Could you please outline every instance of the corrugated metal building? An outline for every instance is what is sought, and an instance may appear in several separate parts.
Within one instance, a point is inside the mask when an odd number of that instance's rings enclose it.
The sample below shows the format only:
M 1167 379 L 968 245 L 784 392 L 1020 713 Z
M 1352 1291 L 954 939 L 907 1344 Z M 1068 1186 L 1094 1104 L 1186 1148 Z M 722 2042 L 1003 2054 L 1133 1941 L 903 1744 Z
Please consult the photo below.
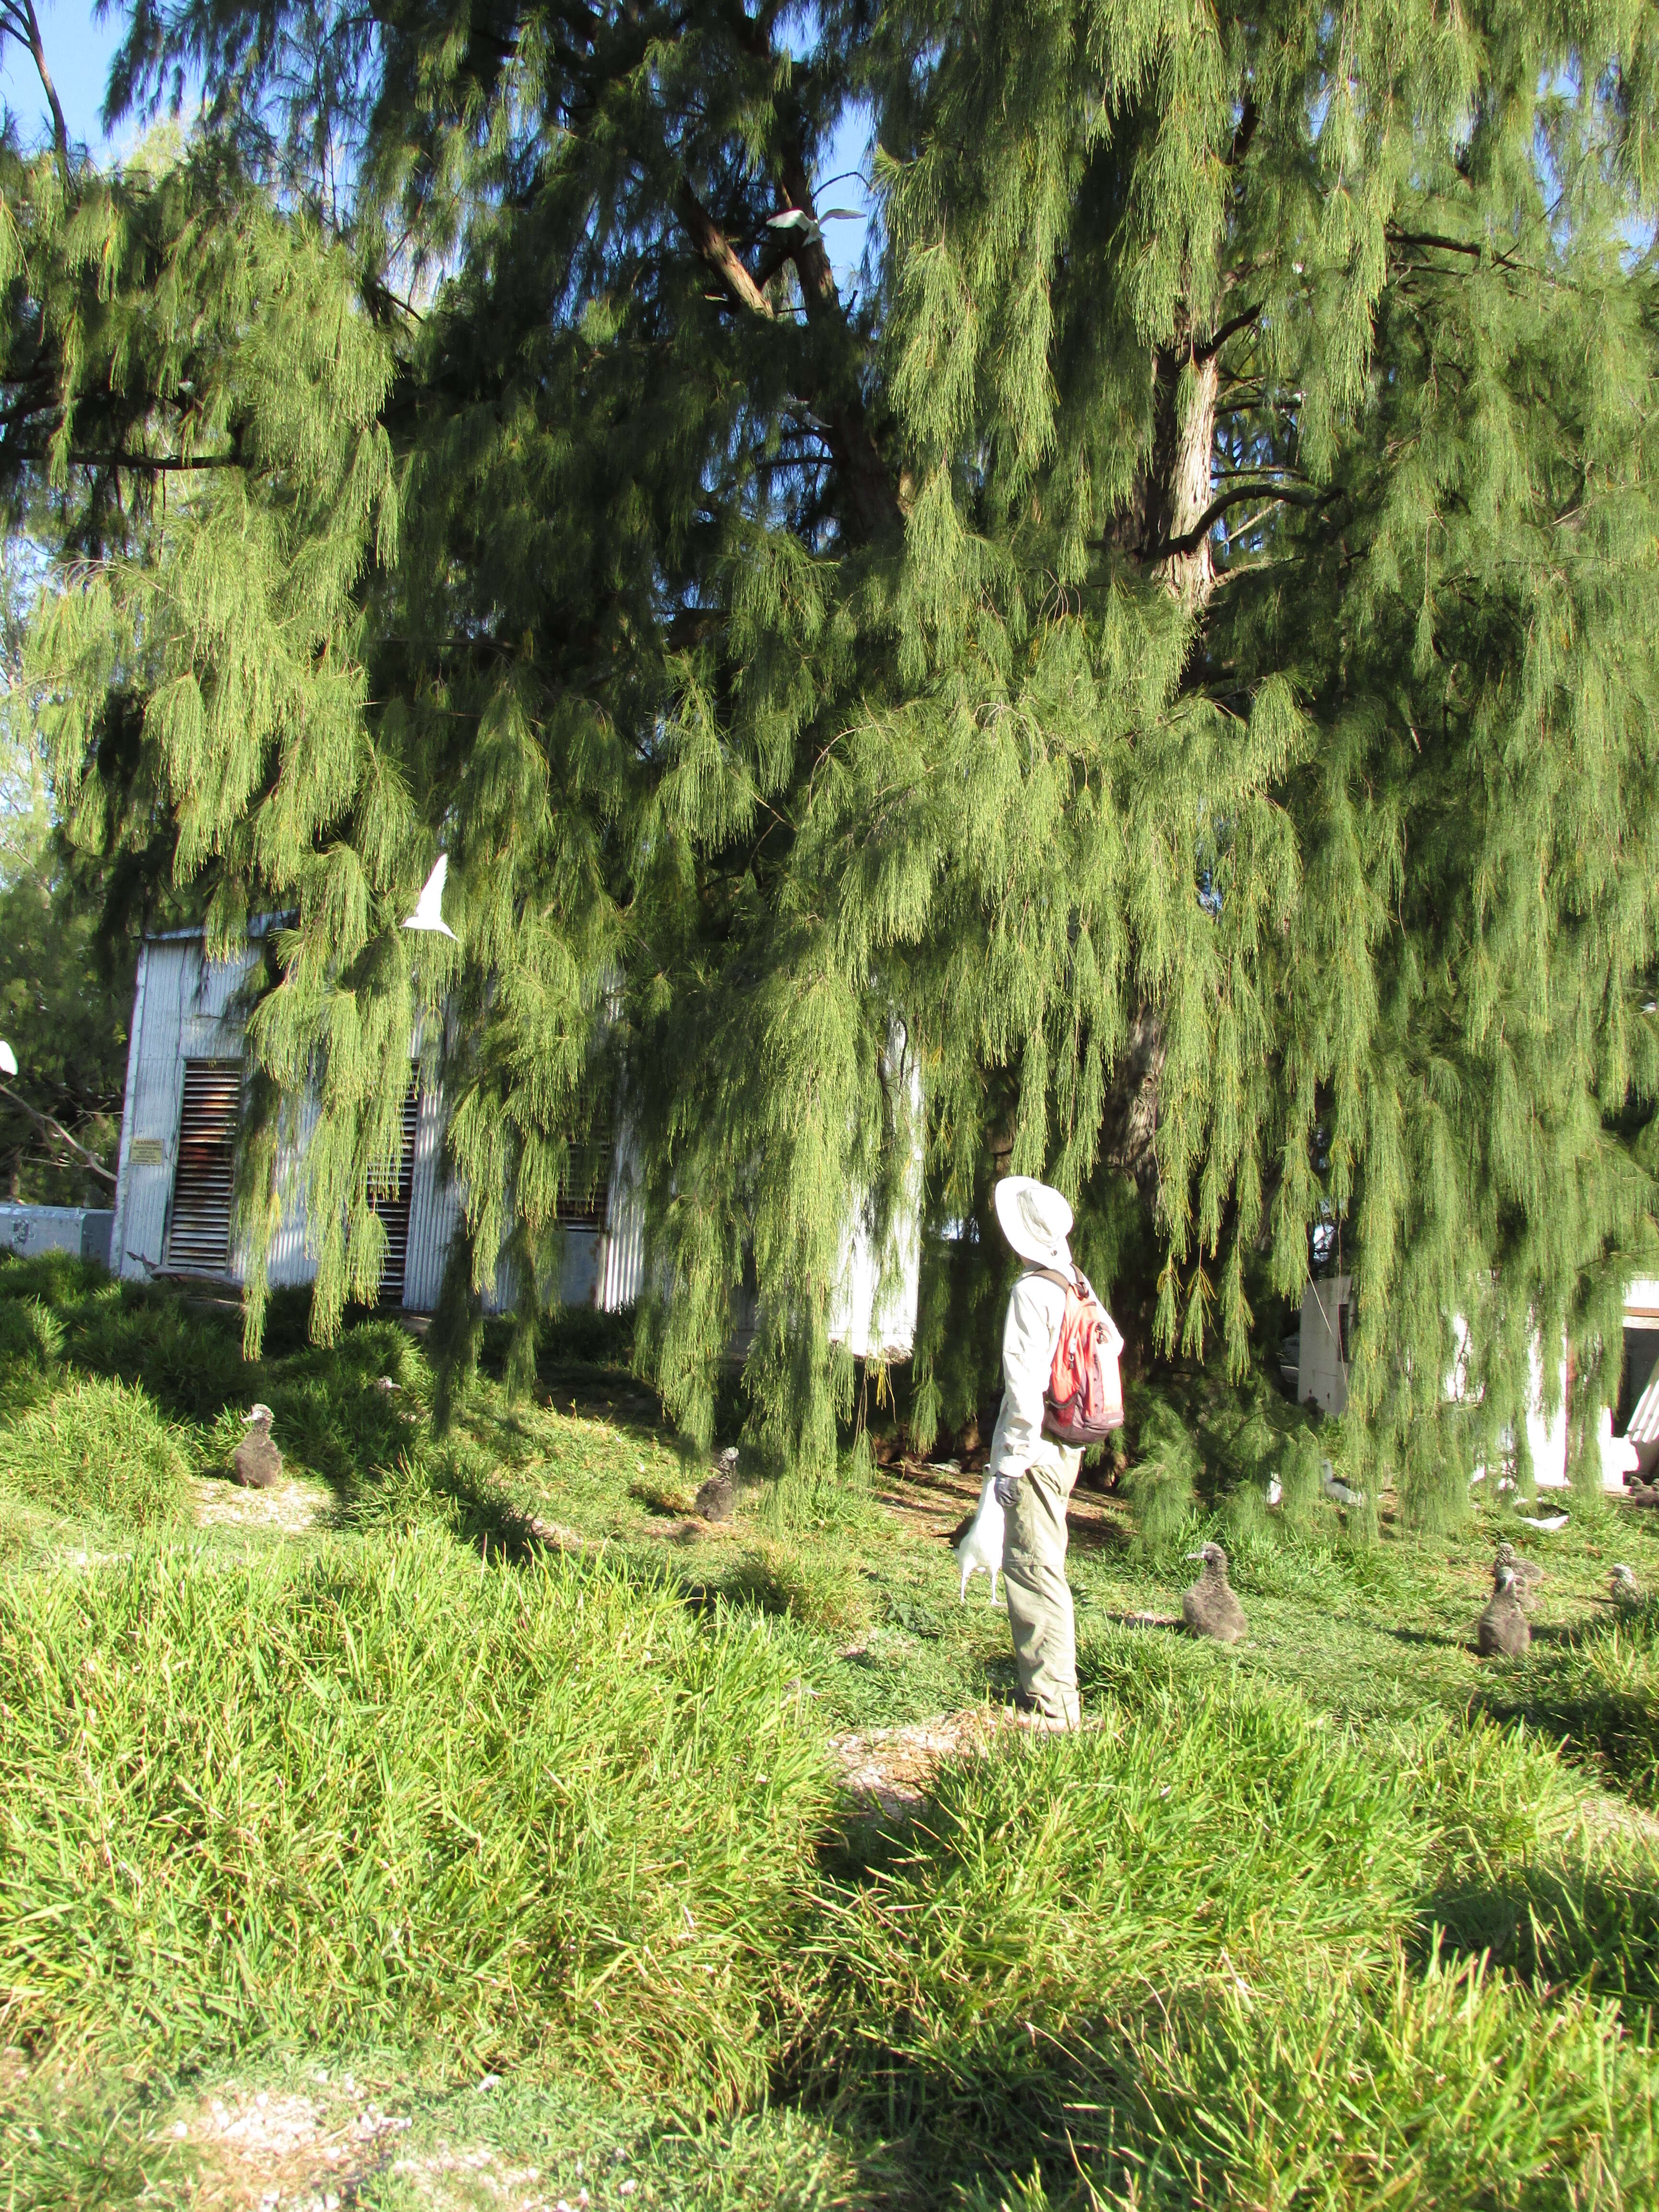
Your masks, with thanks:
M 222 963 L 207 960 L 200 931 L 171 933 L 147 939 L 141 949 L 135 993 L 110 1258 L 112 1271 L 134 1280 L 174 1275 L 234 1284 L 241 1273 L 231 1233 L 231 1195 L 245 1067 L 239 992 L 259 957 L 254 950 Z M 441 1174 L 441 1098 L 418 1085 L 418 1064 L 412 1061 L 396 1190 L 378 1203 L 389 1241 L 380 1292 L 382 1304 L 428 1313 L 435 1304 L 460 1199 Z M 614 1140 L 584 1146 L 559 1217 L 564 1230 L 560 1300 L 616 1311 L 636 1301 L 643 1283 L 645 1220 Z M 920 1258 L 919 1213 L 902 1236 L 898 1278 L 878 1306 L 876 1256 L 861 1218 L 848 1222 L 831 1333 L 860 1356 L 908 1357 L 915 1337 Z M 307 1283 L 315 1273 L 302 1206 L 295 1197 L 271 1246 L 267 1268 L 272 1287 Z M 512 1291 L 503 1267 L 490 1304 L 507 1305 Z M 294 1163 L 279 1161 L 279 1181 Z

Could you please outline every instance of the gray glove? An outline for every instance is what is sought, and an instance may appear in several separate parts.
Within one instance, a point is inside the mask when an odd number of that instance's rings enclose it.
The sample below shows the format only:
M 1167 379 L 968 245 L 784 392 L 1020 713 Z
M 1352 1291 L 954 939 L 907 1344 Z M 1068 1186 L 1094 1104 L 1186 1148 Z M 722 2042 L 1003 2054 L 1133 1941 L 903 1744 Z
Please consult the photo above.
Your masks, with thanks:
M 993 1485 L 993 1493 L 1000 1505 L 1006 1511 L 1015 1505 L 1024 1472 L 1002 1475 L 995 1479 Z

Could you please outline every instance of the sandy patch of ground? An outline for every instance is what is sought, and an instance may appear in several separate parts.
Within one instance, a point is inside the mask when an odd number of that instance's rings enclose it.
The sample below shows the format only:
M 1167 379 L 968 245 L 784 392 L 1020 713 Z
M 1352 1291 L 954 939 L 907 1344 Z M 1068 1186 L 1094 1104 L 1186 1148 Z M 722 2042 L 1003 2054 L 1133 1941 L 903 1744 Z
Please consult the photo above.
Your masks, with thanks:
M 982 1706 L 905 1726 L 839 1735 L 830 1740 L 829 1747 L 849 1796 L 872 1809 L 898 1817 L 912 1814 L 925 1802 L 939 1766 L 947 1759 L 984 1755 L 997 1735 L 1011 1726 L 1009 1715 Z
M 198 1527 L 226 1527 L 295 1537 L 308 1532 L 333 1502 L 328 1486 L 319 1481 L 284 1476 L 268 1490 L 248 1489 L 222 1477 L 195 1477 L 191 1482 L 193 1516 Z
M 412 2150 L 405 2136 L 412 2120 L 356 2093 L 349 2074 L 313 2091 L 252 2090 L 226 2085 L 175 2123 L 171 2131 L 182 2151 L 193 2152 L 200 2163 L 191 2212 L 349 2212 L 371 2175 L 395 2177 L 431 2212 L 624 2212 L 640 2186 L 617 2159 L 583 2178 L 581 2159 L 557 2178 L 523 2158 L 481 2144 L 454 2140 Z
M 955 1462 L 926 1462 L 907 1459 L 877 1471 L 872 1492 L 879 1503 L 919 1532 L 945 1540 L 975 1512 L 983 1480 L 980 1474 L 965 1471 Z M 1068 1501 L 1067 1521 L 1071 1542 L 1087 1548 L 1097 1548 L 1121 1540 L 1121 1509 L 1101 1493 L 1079 1486 Z
M 1579 1809 L 1577 1826 L 1580 1832 L 1590 1844 L 1610 1841 L 1639 1844 L 1651 1852 L 1659 1844 L 1659 1817 L 1614 1795 L 1600 1795 L 1584 1799 Z
M 585 2183 L 554 2182 L 538 2167 L 485 2147 L 454 2145 L 419 2155 L 394 2157 L 388 2170 L 411 2186 L 421 2202 L 439 2212 L 472 2212 L 472 2208 L 489 2208 L 489 2212 L 589 2212 L 589 2207 L 626 2205 L 638 2186 L 630 2177 L 605 2187 L 595 2178 L 598 2199 Z
M 410 2120 L 350 2096 L 308 2095 L 280 2090 L 247 2092 L 228 2085 L 171 2127 L 176 2142 L 198 2154 L 202 2165 L 194 2201 L 198 2207 L 239 2212 L 336 2212 L 353 2201 L 358 2183 L 386 2164 Z

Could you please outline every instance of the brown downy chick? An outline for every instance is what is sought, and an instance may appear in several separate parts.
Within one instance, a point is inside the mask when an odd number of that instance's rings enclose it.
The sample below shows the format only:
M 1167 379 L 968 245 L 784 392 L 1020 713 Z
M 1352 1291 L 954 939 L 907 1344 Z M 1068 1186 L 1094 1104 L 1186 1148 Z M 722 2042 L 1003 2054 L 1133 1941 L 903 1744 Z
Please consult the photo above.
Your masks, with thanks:
M 1187 1557 L 1203 1560 L 1203 1570 L 1198 1580 L 1182 1594 L 1182 1620 L 1188 1632 L 1229 1644 L 1238 1642 L 1247 1634 L 1247 1624 L 1242 1607 L 1228 1581 L 1228 1558 L 1220 1546 L 1211 1541 Z
M 1610 1595 L 1615 1605 L 1625 1607 L 1640 1607 L 1643 1602 L 1642 1591 L 1632 1570 L 1627 1564 L 1619 1563 L 1612 1570 L 1609 1583 Z
M 1516 1577 L 1510 1567 L 1500 1562 L 1495 1569 L 1495 1588 L 1492 1598 L 1480 1617 L 1477 1631 L 1478 1649 L 1482 1656 L 1519 1656 L 1525 1653 L 1530 1644 L 1530 1629 L 1520 1601 Z
M 271 1437 L 272 1411 L 262 1403 L 256 1403 L 244 1418 L 248 1431 L 233 1455 L 232 1470 L 234 1480 L 244 1486 L 262 1489 L 273 1486 L 282 1475 L 283 1461 Z
M 736 1447 L 729 1447 L 716 1458 L 715 1471 L 704 1481 L 696 1495 L 696 1511 L 704 1520 L 717 1522 L 731 1518 L 734 1513 L 737 1496 L 736 1481 L 738 1452 Z
M 1498 1544 L 1495 1553 L 1494 1573 L 1498 1566 L 1508 1568 L 1513 1576 L 1518 1601 L 1523 1610 L 1529 1613 L 1534 1607 L 1545 1574 L 1538 1562 L 1516 1553 L 1512 1545 L 1506 1540 Z

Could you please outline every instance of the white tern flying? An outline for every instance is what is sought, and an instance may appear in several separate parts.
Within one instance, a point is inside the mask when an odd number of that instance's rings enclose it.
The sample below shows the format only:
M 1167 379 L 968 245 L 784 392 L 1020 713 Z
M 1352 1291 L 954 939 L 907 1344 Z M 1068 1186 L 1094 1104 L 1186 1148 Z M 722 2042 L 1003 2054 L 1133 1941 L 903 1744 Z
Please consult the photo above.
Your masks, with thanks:
M 441 933 L 453 939 L 456 934 L 442 920 L 441 903 L 447 868 L 447 855 L 441 853 L 420 895 L 415 912 L 404 919 L 401 926 L 405 929 Z

